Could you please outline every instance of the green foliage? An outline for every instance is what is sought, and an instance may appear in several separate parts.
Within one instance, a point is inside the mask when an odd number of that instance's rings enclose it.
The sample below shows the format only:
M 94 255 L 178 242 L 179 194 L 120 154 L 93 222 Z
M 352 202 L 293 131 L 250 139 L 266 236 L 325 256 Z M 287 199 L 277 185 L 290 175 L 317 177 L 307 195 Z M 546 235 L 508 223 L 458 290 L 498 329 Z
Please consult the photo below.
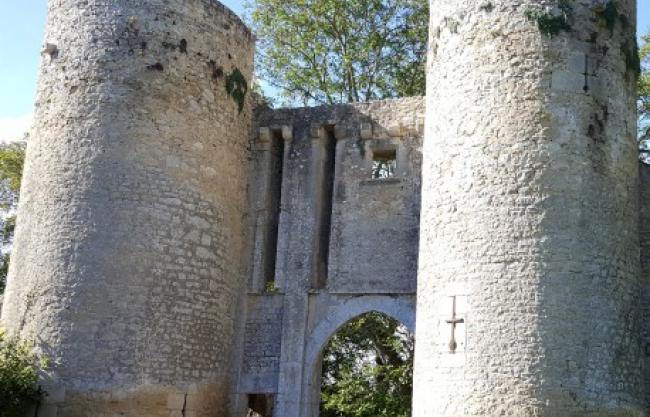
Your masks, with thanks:
M 0 222 L 2 229 L 0 229 L 0 246 L 10 244 L 13 237 L 15 226 L 16 216 L 10 216 L 3 221 L 5 222 Z M 10 257 L 10 253 L 4 253 L 0 252 L 0 294 L 4 293 L 8 271 Z
M 5 254 L 0 257 L 0 294 L 2 294 L 3 293 L 6 286 L 6 279 L 8 274 L 8 270 L 10 258 L 10 254 Z
M 238 105 L 239 112 L 241 113 L 244 107 L 245 103 L 245 97 L 248 91 L 248 85 L 246 80 L 244 76 L 238 68 L 235 68 L 226 78 L 226 91 L 233 99 Z
M 540 31 L 547 36 L 552 37 L 557 35 L 563 31 L 571 31 L 571 27 L 568 22 L 569 15 L 571 10 L 568 4 L 562 8 L 561 6 L 562 14 L 556 15 L 544 11 L 539 9 L 529 9 L 525 11 L 525 16 L 530 20 L 536 22 Z
M 323 356 L 321 399 L 321 417 L 406 417 L 411 415 L 413 356 L 414 340 L 405 327 L 398 322 L 380 313 L 373 312 L 364 315 L 346 324 L 332 337 L 324 351 Z
M 648 121 L 650 114 L 650 34 L 642 35 L 642 45 L 639 51 L 639 62 L 640 74 L 638 80 L 638 102 L 639 114 L 641 121 L 641 125 Z
M 10 216 L 5 219 L 2 224 L 0 230 L 0 244 L 9 244 L 14 233 L 16 224 L 16 215 Z
M 0 183 L 3 183 L 7 193 L 17 194 L 19 190 L 22 176 L 25 152 L 25 143 L 13 143 L 6 145 L 0 145 Z M 0 206 L 5 208 L 13 202 L 4 199 L 0 202 Z
M 279 289 L 276 285 L 274 280 L 270 280 L 272 281 L 267 282 L 265 288 L 265 292 L 268 294 L 275 294 L 279 293 L 280 290 Z
M 40 372 L 47 368 L 47 361 L 34 354 L 30 346 L 14 337 L 10 337 L 5 330 L 0 329 L 0 417 L 24 417 L 29 407 L 38 404 L 45 393 L 37 385 Z
M 25 143 L 11 143 L 13 144 L 0 145 L 0 295 L 4 292 L 9 261 L 8 249 L 13 237 L 16 221 L 15 216 L 10 215 L 15 208 L 18 199 L 24 162 L 25 152 Z
M 286 104 L 331 104 L 425 94 L 425 70 L 428 23 L 428 0 L 257 0 L 252 14 L 252 23 L 258 37 L 258 55 L 259 75 L 269 85 L 279 90 Z

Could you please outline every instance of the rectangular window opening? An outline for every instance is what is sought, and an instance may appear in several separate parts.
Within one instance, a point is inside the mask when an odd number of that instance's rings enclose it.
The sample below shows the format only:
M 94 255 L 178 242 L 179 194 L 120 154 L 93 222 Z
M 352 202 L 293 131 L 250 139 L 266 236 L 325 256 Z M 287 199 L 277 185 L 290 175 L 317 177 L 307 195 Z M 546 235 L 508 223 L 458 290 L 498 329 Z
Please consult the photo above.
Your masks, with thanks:
M 317 224 L 316 247 L 314 252 L 316 256 L 314 276 L 315 280 L 314 285 L 316 289 L 326 288 L 328 275 L 329 252 L 333 203 L 333 194 L 335 174 L 336 142 L 332 127 L 326 129 L 326 133 L 321 150 L 320 170 L 316 204 L 317 210 Z
M 373 179 L 385 179 L 394 177 L 397 168 L 396 159 L 396 149 L 391 149 L 389 150 L 377 150 L 373 151 L 373 157 L 371 177 Z
M 276 292 L 276 280 L 275 273 L 277 256 L 279 233 L 279 223 L 281 208 L 281 203 L 284 161 L 285 143 L 279 132 L 273 134 L 270 152 L 270 157 L 268 213 L 269 212 L 265 242 L 264 270 L 265 288 L 266 292 Z

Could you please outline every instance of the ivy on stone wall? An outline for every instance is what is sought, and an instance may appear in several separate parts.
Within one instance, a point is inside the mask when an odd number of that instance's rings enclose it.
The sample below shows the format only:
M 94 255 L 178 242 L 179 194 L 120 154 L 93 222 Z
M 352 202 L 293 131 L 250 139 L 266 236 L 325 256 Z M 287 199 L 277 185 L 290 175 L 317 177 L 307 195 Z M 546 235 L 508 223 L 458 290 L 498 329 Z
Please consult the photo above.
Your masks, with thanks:
M 560 11 L 556 13 L 540 9 L 533 8 L 527 9 L 524 13 L 528 19 L 536 23 L 540 31 L 547 36 L 552 37 L 557 35 L 563 31 L 570 32 L 571 28 L 569 21 L 572 16 L 573 8 L 568 0 L 558 0 L 557 9 Z
M 245 98 L 248 91 L 248 84 L 244 76 L 241 71 L 236 67 L 226 78 L 226 91 L 233 99 L 238 105 L 239 112 L 241 113 L 244 107 L 245 102 Z

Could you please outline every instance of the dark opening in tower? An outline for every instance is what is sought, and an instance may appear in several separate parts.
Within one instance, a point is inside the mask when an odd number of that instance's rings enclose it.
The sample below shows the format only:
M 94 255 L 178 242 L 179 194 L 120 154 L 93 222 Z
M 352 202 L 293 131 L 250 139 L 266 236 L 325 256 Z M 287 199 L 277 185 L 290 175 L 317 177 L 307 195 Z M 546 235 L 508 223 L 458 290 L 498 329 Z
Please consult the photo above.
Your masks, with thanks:
M 269 394 L 248 394 L 248 407 L 246 417 L 273 417 L 274 396 Z
M 325 128 L 325 133 L 319 148 L 319 157 L 317 161 L 317 168 L 316 211 L 317 215 L 316 224 L 316 235 L 314 253 L 315 258 L 313 276 L 314 278 L 313 287 L 317 289 L 326 288 L 328 273 L 329 251 L 331 229 L 331 225 L 333 201 L 333 192 L 335 175 L 336 141 L 333 130 L 333 126 Z
M 264 269 L 265 289 L 268 291 L 275 289 L 275 273 L 278 243 L 278 232 L 281 203 L 283 175 L 285 144 L 280 132 L 275 132 L 272 137 L 270 152 L 268 192 L 268 214 L 267 227 L 264 246 Z

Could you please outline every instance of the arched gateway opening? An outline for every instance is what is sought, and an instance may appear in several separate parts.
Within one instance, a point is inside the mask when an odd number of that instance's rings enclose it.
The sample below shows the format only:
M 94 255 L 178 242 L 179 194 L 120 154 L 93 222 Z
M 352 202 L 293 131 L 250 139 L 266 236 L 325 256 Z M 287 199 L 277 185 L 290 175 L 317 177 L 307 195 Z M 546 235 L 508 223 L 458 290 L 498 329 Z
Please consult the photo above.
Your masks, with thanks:
M 358 316 L 341 326 L 330 338 L 323 349 L 315 371 L 315 383 L 320 389 L 318 402 L 314 402 L 311 416 L 330 417 L 407 417 L 411 415 L 412 379 L 414 338 L 407 326 L 383 313 L 373 311 Z

